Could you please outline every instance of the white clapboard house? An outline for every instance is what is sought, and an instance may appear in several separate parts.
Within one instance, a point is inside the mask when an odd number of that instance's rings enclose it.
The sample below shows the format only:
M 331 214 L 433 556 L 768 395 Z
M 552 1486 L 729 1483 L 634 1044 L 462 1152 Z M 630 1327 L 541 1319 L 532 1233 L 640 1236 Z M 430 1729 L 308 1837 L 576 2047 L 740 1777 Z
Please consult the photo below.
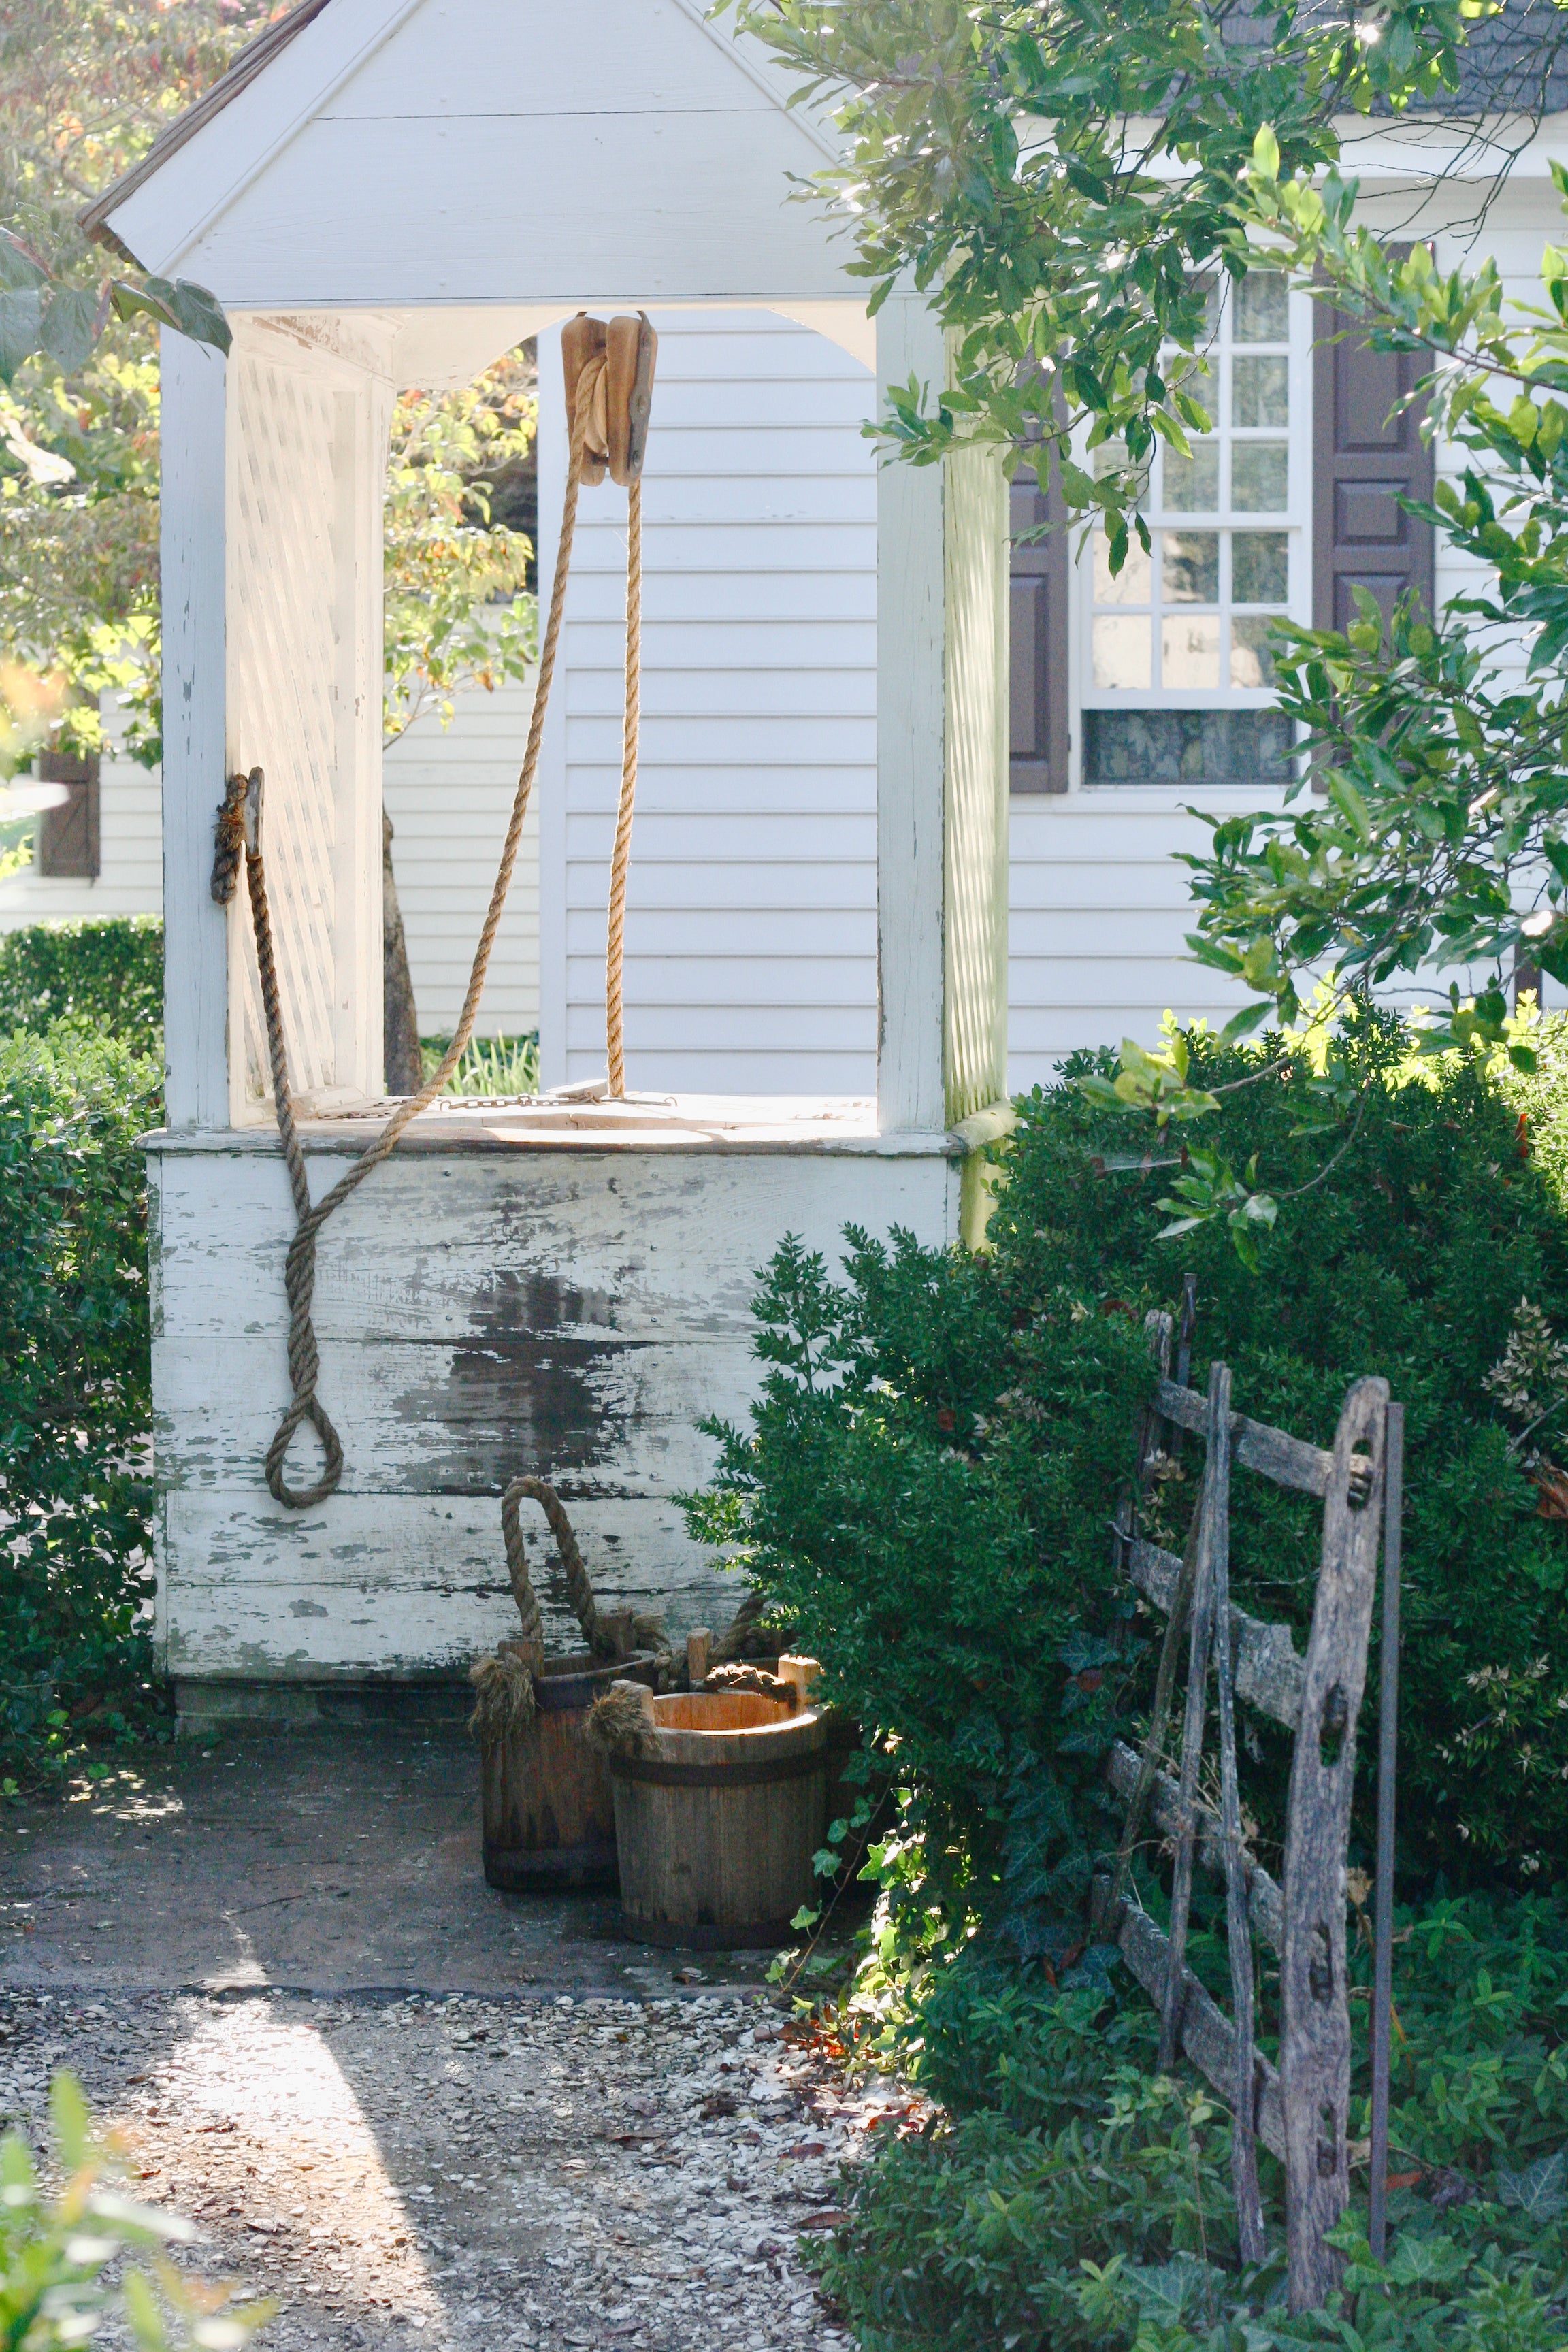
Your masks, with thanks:
M 956 1236 L 973 1148 L 1068 1050 L 1230 1007 L 1212 976 L 1183 959 L 1184 803 L 1230 807 L 1276 791 L 1285 750 L 1267 685 L 1268 616 L 1343 617 L 1351 584 L 1453 592 L 1396 494 L 1423 489 L 1432 462 L 1408 419 L 1390 424 L 1402 363 L 1329 342 L 1310 302 L 1258 278 L 1215 318 L 1213 438 L 1151 485 L 1154 555 L 1114 582 L 1060 534 L 1010 553 L 1005 487 L 993 457 L 879 470 L 862 430 L 888 382 L 942 373 L 942 334 L 913 294 L 868 320 L 830 222 L 788 193 L 831 152 L 831 133 L 693 0 L 591 0 L 567 16 L 530 0 L 304 0 L 96 207 L 96 226 L 151 268 L 211 284 L 236 326 L 230 361 L 165 340 L 163 902 L 168 931 L 168 1129 L 153 1141 L 163 1631 L 186 1711 L 320 1704 L 333 1689 L 447 1678 L 507 1623 L 495 1496 L 519 1468 L 559 1477 L 608 1597 L 664 1605 L 675 1629 L 726 1609 L 670 1498 L 707 1467 L 696 1416 L 744 1406 L 752 1274 L 786 1228 L 831 1251 L 845 1220 Z M 574 1107 L 426 1116 L 320 1240 L 321 1384 L 348 1454 L 341 1491 L 300 1513 L 268 1493 L 260 1461 L 288 1393 L 281 1267 L 291 1221 L 267 1090 L 245 892 L 225 917 L 208 896 L 214 812 L 228 772 L 267 767 L 269 875 L 295 1077 L 317 1194 L 374 1131 L 380 1075 L 379 810 L 384 788 L 424 1025 L 449 1024 L 524 732 L 521 697 L 473 698 L 447 735 L 426 721 L 382 761 L 377 726 L 380 447 L 395 386 L 460 382 L 531 332 L 541 343 L 541 579 L 549 581 L 565 460 L 558 330 L 578 307 L 648 310 L 661 336 L 646 483 L 642 748 L 625 970 L 629 1085 L 651 1102 L 611 1129 Z M 619 772 L 626 499 L 609 484 L 584 492 L 529 865 L 483 1028 L 538 1026 L 550 1087 L 602 1076 L 606 875 Z M 1358 125 L 1348 142 L 1373 217 L 1458 259 L 1503 143 L 1520 149 L 1480 240 L 1525 296 L 1559 216 L 1549 165 L 1568 143 L 1562 116 L 1522 126 L 1531 44 L 1510 19 L 1487 68 L 1513 113 L 1481 138 L 1432 123 Z M 6 887 L 0 919 L 110 901 L 113 842 L 153 844 L 143 789 L 110 766 L 99 782 L 97 882 L 40 873 Z M 1042 520 L 1033 492 L 1013 488 L 1014 530 Z

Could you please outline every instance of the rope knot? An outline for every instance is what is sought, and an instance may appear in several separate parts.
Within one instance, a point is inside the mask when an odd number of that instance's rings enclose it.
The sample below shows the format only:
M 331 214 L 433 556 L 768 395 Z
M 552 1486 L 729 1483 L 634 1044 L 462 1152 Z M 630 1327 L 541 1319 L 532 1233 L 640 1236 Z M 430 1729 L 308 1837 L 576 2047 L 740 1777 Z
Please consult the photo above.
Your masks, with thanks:
M 215 902 L 225 907 L 236 898 L 240 864 L 246 849 L 246 805 L 250 779 L 242 772 L 227 779 L 224 797 L 216 815 L 214 859 L 211 880 L 211 896 Z

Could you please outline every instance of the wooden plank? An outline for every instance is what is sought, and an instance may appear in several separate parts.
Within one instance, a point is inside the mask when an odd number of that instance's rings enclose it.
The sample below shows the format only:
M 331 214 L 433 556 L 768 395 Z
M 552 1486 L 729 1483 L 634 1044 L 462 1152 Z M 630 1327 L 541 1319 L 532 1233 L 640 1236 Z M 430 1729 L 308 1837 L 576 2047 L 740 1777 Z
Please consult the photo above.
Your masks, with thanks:
M 1189 1976 L 1182 2023 L 1182 2052 L 1198 2069 L 1228 2105 L 1232 2100 L 1237 2071 L 1237 2042 L 1233 2025 L 1197 1981 Z M 1118 1931 L 1118 1945 L 1134 1976 L 1154 2001 L 1159 2002 L 1168 1969 L 1169 1940 L 1143 1911 L 1129 1906 Z M 1267 2059 L 1257 2058 L 1256 2135 L 1277 2157 L 1284 2154 L 1285 2134 L 1279 2073 Z
M 1237 1766 L 1234 1688 L 1229 1626 L 1229 1439 L 1231 1372 L 1221 1363 L 1211 1368 L 1207 1479 L 1212 1490 L 1214 1625 L 1211 1645 L 1216 1677 L 1216 1709 L 1220 1754 L 1222 1862 L 1226 1891 L 1226 1924 L 1237 2048 L 1233 2096 L 1232 2172 L 1237 2201 L 1239 2249 L 1244 2263 L 1254 2264 L 1265 2259 L 1266 2241 L 1251 2113 L 1256 2055 L 1254 2026 L 1254 1964 L 1249 1918 L 1249 1899 Z
M 465 1343 L 321 1340 L 320 1393 L 344 1443 L 343 1492 L 470 1496 L 498 1490 L 521 1465 L 536 1466 L 576 1494 L 667 1496 L 706 1481 L 715 1450 L 695 1423 L 715 1406 L 742 1419 L 761 1373 L 747 1342 L 728 1340 L 681 1342 L 511 1336 L 498 1330 Z M 161 1479 L 180 1488 L 228 1491 L 255 1489 L 268 1441 L 289 1395 L 282 1338 L 187 1338 L 158 1349 L 154 1373 L 154 1442 Z
M 330 1223 L 319 1251 L 315 1323 L 322 1340 L 459 1341 L 484 1334 L 749 1341 L 756 1272 L 788 1230 L 840 1266 L 846 1223 L 907 1226 L 933 1246 L 947 1240 L 947 1165 L 936 1157 L 879 1162 L 784 1152 L 734 1159 L 681 1154 L 476 1154 L 459 1160 L 437 1152 L 392 1159 Z M 275 1151 L 160 1152 L 150 1164 L 158 1206 L 153 1267 L 155 1339 L 285 1332 L 282 1260 L 292 1227 L 285 1171 Z M 343 1162 L 307 1154 L 317 1193 Z
M 1244 1854 L 1249 1917 L 1253 1932 L 1273 1950 L 1279 1950 L 1283 1933 L 1283 1903 L 1280 1886 L 1251 1854 Z M 1159 1769 L 1152 1778 L 1149 1811 L 1150 1822 L 1163 1839 L 1174 1836 L 1179 1809 L 1179 1788 L 1169 1773 Z M 1218 1817 L 1202 1802 L 1194 1810 L 1197 1835 L 1196 1854 L 1203 1865 L 1216 1875 L 1224 1874 Z M 1124 1801 L 1131 1800 L 1137 1783 L 1140 1759 L 1137 1752 L 1125 1742 L 1117 1741 L 1108 1760 L 1107 1776 L 1111 1789 Z
M 825 217 L 783 200 L 790 173 L 820 169 L 820 152 L 780 112 L 737 107 L 604 114 L 594 109 L 590 79 L 583 110 L 562 116 L 520 109 L 456 125 L 418 118 L 305 121 L 246 192 L 225 207 L 182 256 L 184 266 L 240 309 L 468 304 L 501 299 L 574 304 L 621 299 L 629 289 L 662 304 L 725 297 L 763 301 L 771 291 L 833 300 L 845 295 L 844 257 Z M 531 257 L 531 283 L 519 291 L 519 255 Z M 138 237 L 133 251 L 157 250 Z
M 1231 1420 L 1232 1445 L 1236 1461 L 1280 1485 L 1321 1498 L 1327 1494 L 1334 1456 L 1283 1432 L 1236 1413 Z M 1198 1433 L 1204 1426 L 1205 1401 L 1197 1391 L 1162 1381 L 1156 1396 L 1160 1412 L 1184 1429 Z
M 1195 1567 L 1191 1612 L 1188 1672 L 1184 1715 L 1167 1970 L 1162 1995 L 1161 2068 L 1170 2067 L 1179 2045 L 1187 1976 L 1184 1955 L 1191 1895 L 1198 1782 L 1204 1751 L 1207 1681 L 1215 1633 L 1215 1559 L 1222 1534 L 1227 1538 L 1229 1506 L 1229 1459 L 1220 1433 L 1229 1412 L 1229 1369 L 1216 1360 L 1211 1366 L 1205 1420 L 1208 1444 L 1197 1511 Z
M 1291 1731 L 1300 1721 L 1304 1667 L 1288 1628 L 1254 1618 L 1233 1603 L 1230 1613 L 1236 1695 Z M 1139 1538 L 1130 1546 L 1129 1570 L 1136 1589 L 1157 1608 L 1168 1612 L 1182 1568 L 1178 1556 Z
M 1284 1867 L 1285 1933 L 1281 1955 L 1281 2070 L 1287 2127 L 1287 2228 L 1290 2304 L 1295 2312 L 1320 2307 L 1342 2276 L 1342 2259 L 1324 2241 L 1348 2207 L 1351 2043 L 1348 2001 L 1344 1874 L 1354 1781 L 1357 1724 L 1363 1689 L 1383 1509 L 1388 1383 L 1365 1377 L 1352 1384 L 1340 1419 L 1326 1502 L 1321 1570 L 1304 1671 L 1301 1709 L 1290 1778 Z

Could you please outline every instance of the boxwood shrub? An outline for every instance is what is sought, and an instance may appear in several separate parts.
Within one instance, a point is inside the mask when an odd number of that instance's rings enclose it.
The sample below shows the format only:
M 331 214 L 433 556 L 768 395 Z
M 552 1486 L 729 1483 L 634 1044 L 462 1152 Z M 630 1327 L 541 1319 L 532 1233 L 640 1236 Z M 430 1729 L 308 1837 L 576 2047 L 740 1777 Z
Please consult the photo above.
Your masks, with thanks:
M 28 925 L 0 936 L 0 1031 L 41 1032 L 60 1018 L 74 1017 L 121 1038 L 143 1054 L 156 1052 L 162 1031 L 163 970 L 163 922 L 158 916 L 138 916 Z
M 162 1702 L 153 1678 L 149 1330 L 144 1172 L 136 1136 L 158 1121 L 160 1068 L 121 1041 L 72 1022 L 0 1039 L 0 1538 L 7 1552 L 0 1587 L 0 1771 L 16 1780 L 59 1769 L 83 1748 L 129 1736 L 162 1719 Z
M 1162 1240 L 1170 1171 L 1102 1172 L 1141 1139 L 1076 1085 L 1091 1058 L 1019 1102 L 985 1259 L 855 1235 L 842 1283 L 788 1243 L 768 1270 L 758 1303 L 765 1384 L 750 1429 L 722 1431 L 720 1475 L 689 1510 L 696 1531 L 738 1553 L 822 1657 L 841 1701 L 894 1735 L 910 1779 L 953 1818 L 969 1855 L 1049 1903 L 1082 1875 L 1068 1814 L 1093 1803 L 1105 1737 L 1140 1707 L 1151 1644 L 1110 1578 L 1110 1525 L 1144 1384 L 1141 1321 L 1194 1273 L 1199 1313 L 1192 1379 L 1201 1388 L 1215 1355 L 1233 1366 L 1237 1408 L 1327 1445 L 1351 1380 L 1383 1372 L 1408 1412 L 1400 1817 L 1406 1873 L 1543 1883 L 1568 1869 L 1568 1522 L 1546 1517 L 1516 1427 L 1489 1383 L 1525 1300 L 1568 1339 L 1568 1024 L 1546 1024 L 1531 1079 L 1456 1059 L 1416 1066 L 1396 1023 L 1367 1018 L 1347 1043 L 1368 1092 L 1355 1146 L 1324 1180 L 1286 1204 L 1251 1273 L 1221 1226 Z M 1321 1172 L 1333 1147 L 1306 1061 L 1228 1097 L 1208 1127 L 1235 1166 L 1258 1157 L 1260 1178 L 1282 1194 Z M 1316 1575 L 1321 1510 L 1237 1474 L 1233 1561 L 1239 1599 L 1304 1629 Z M 1194 1079 L 1212 1086 L 1257 1073 L 1271 1050 L 1230 1049 L 1201 1033 L 1190 1039 Z M 1266 1839 L 1277 1828 L 1285 1756 L 1264 1727 L 1248 1791 Z M 1531 1443 L 1568 1460 L 1568 1373 L 1562 1410 Z M 1174 1481 L 1161 1500 L 1177 1543 L 1194 1488 Z

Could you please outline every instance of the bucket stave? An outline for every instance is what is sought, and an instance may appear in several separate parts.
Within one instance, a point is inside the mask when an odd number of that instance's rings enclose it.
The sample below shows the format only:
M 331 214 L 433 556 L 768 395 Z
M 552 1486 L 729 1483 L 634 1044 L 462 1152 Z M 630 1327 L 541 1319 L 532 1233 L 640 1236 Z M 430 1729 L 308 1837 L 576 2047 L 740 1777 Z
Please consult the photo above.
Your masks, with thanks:
M 637 1673 L 635 1662 L 607 1662 L 584 1654 L 546 1660 L 533 1677 L 534 1710 L 529 1723 L 502 1731 L 480 1729 L 484 1879 L 489 1885 L 510 1891 L 614 1886 L 617 1879 L 615 1809 L 606 1759 L 583 1735 L 591 1706 L 616 1680 Z
M 623 1910 L 628 1931 L 640 1941 L 703 1949 L 775 1946 L 790 1940 L 792 1916 L 814 1894 L 812 1859 L 825 1834 L 829 1757 L 825 1720 L 816 1710 L 754 1693 L 691 1691 L 658 1697 L 643 1693 L 644 1738 L 637 1749 L 622 1748 L 610 1758 Z

